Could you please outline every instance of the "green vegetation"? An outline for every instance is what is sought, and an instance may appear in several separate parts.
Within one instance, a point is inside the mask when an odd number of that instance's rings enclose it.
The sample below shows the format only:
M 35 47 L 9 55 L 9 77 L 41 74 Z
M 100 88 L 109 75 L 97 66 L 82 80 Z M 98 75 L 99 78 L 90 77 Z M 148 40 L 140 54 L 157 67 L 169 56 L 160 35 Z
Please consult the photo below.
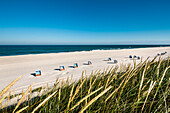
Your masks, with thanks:
M 134 66 L 121 66 L 120 68 L 116 67 L 108 68 L 103 71 L 97 71 L 93 73 L 93 71 L 89 78 L 84 71 L 80 80 L 74 83 L 70 83 L 68 79 L 64 81 L 59 82 L 57 78 L 55 85 L 51 88 L 42 95 L 41 96 L 37 96 L 33 98 L 25 98 L 25 97 L 31 89 L 32 86 L 29 87 L 27 91 L 23 95 L 23 96 L 17 104 L 6 108 L 2 108 L 0 112 L 11 112 L 16 111 L 29 113 L 32 112 L 43 113 L 48 112 L 52 113 L 61 112 L 73 113 L 80 112 L 80 113 L 85 112 L 102 112 L 104 113 L 111 112 L 115 113 L 120 112 L 134 112 L 138 113 L 138 112 L 142 113 L 155 112 L 168 113 L 168 109 L 170 106 L 170 101 L 168 97 L 170 89 L 169 90 L 170 76 L 170 58 L 164 59 L 159 58 L 159 61 L 154 60 L 156 59 L 155 57 L 152 61 L 148 60 L 148 59 L 138 64 L 134 63 Z M 6 91 L 9 89 L 6 89 L 0 93 L 1 97 L 0 98 L 0 104 L 2 99 L 6 96 L 7 98 Z M 39 88 L 32 91 L 38 91 L 43 88 Z

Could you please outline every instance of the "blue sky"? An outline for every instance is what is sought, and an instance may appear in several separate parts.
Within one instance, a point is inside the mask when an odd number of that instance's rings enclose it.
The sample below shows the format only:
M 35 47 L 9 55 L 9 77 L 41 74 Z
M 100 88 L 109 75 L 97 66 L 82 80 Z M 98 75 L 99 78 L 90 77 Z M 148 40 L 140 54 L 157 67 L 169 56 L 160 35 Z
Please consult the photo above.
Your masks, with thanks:
M 170 44 L 170 0 L 0 0 L 0 45 L 7 44 Z

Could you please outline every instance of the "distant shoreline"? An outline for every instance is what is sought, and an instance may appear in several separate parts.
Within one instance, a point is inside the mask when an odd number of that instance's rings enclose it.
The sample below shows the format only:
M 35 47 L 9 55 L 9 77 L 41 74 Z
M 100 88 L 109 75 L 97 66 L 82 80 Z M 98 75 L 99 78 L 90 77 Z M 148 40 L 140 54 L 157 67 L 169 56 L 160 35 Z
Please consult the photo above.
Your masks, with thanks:
M 38 56 L 41 55 L 39 56 L 45 55 L 49 55 L 64 54 L 78 53 L 87 52 L 93 52 L 97 51 L 95 52 L 100 51 L 98 52 L 105 51 L 110 51 L 123 50 L 123 51 L 126 50 L 130 50 L 135 49 L 133 50 L 138 49 L 136 50 L 143 49 L 151 49 L 162 48 L 160 49 L 166 48 L 170 48 L 170 46 L 167 46 L 163 47 L 152 47 L 138 48 L 129 48 L 115 49 L 101 50 L 96 50 L 82 51 L 73 51 L 65 52 L 51 53 L 45 53 L 33 54 L 29 54 L 15 55 L 4 56 L 0 56 L 0 58 L 5 58 L 16 57 L 20 57 L 24 56 L 22 57 L 27 56 Z
M 170 45 L 0 45 L 0 57 L 9 56 L 27 55 L 43 54 L 58 53 L 76 52 L 90 51 L 107 50 L 112 50 L 129 49 L 145 48 L 162 47 L 170 47 Z

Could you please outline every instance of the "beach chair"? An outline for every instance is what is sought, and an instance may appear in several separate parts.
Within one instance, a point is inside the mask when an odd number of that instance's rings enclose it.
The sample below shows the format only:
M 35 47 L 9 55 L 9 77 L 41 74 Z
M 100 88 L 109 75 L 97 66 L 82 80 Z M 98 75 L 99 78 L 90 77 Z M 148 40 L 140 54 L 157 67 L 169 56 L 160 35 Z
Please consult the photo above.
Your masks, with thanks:
M 92 62 L 90 61 L 88 61 L 88 65 L 92 65 Z
M 135 58 L 138 56 L 134 55 L 134 59 Z
M 66 70 L 65 69 L 65 67 L 64 66 L 60 66 L 60 71 Z
M 114 60 L 114 63 L 118 63 L 118 61 L 116 60 Z
M 108 61 L 111 61 L 111 58 L 108 58 Z
M 41 76 L 41 72 L 42 71 L 38 70 L 35 72 L 35 76 Z
M 140 56 L 138 56 L 137 58 L 139 61 L 140 57 Z
M 129 58 L 132 58 L 132 55 L 130 55 Z
M 78 64 L 76 63 L 74 63 L 74 68 L 78 68 Z

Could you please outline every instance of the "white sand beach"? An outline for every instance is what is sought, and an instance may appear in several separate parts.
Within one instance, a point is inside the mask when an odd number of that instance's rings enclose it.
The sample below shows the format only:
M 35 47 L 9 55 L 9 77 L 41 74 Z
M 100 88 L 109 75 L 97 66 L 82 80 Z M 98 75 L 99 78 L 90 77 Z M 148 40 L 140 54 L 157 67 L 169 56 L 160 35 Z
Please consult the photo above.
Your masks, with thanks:
M 0 57 L 0 90 L 1 90 L 5 87 L 11 82 L 21 75 L 23 75 L 23 76 L 13 87 L 17 91 L 21 91 L 21 89 L 25 89 L 34 82 L 34 88 L 39 86 L 43 86 L 47 84 L 47 82 L 52 85 L 55 81 L 58 76 L 60 80 L 63 79 L 67 79 L 67 76 L 69 76 L 73 75 L 73 79 L 75 80 L 80 78 L 82 74 L 82 71 L 86 70 L 88 75 L 90 74 L 92 70 L 95 71 L 100 69 L 102 70 L 105 68 L 122 64 L 133 63 L 133 60 L 129 58 L 129 55 L 134 55 L 142 57 L 144 61 L 149 55 L 151 60 L 152 59 L 158 54 L 156 53 L 161 53 L 167 51 L 167 53 L 168 54 L 161 56 L 165 58 L 169 56 L 170 56 L 170 47 L 158 47 L 154 48 L 147 48 L 131 49 L 109 50 L 101 50 L 81 52 L 72 52 L 62 53 L 40 54 L 28 55 L 10 56 Z M 35 73 L 36 70 L 41 70 L 42 72 L 42 76 L 35 77 L 30 73 Z M 66 70 L 62 71 L 57 70 L 61 65 L 65 65 Z M 77 68 L 73 68 L 68 66 L 73 66 L 74 63 L 78 63 L 79 67 Z M 118 64 L 113 64 L 111 63 L 114 59 L 118 60 Z M 86 65 L 89 60 L 94 64 L 91 65 Z M 106 61 L 109 57 L 113 59 L 110 62 Z M 137 60 L 138 63 L 141 60 Z

